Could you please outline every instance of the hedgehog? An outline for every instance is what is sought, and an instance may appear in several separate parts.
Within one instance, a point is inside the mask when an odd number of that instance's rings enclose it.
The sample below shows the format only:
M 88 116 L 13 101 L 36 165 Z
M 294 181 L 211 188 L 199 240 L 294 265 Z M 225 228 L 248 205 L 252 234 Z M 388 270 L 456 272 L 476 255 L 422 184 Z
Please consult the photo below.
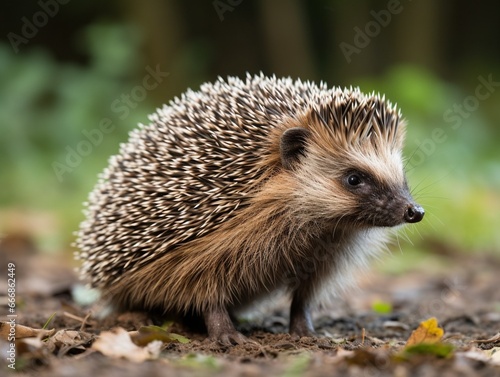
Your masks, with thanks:
M 355 270 L 386 247 L 392 228 L 422 220 L 425 210 L 413 200 L 405 175 L 402 153 L 406 123 L 397 107 L 378 94 L 364 94 L 357 88 L 328 88 L 326 84 L 260 75 L 241 78 L 231 77 L 202 85 L 198 92 L 189 90 L 149 117 L 150 123 L 135 128 L 101 175 L 86 204 L 85 217 L 77 234 L 77 258 L 82 260 L 81 274 L 117 310 L 135 310 L 201 319 L 209 339 L 228 345 L 251 341 L 236 330 L 234 314 L 277 291 L 291 298 L 289 332 L 295 336 L 309 336 L 314 334 L 310 311 L 315 305 L 345 289 L 353 279 Z

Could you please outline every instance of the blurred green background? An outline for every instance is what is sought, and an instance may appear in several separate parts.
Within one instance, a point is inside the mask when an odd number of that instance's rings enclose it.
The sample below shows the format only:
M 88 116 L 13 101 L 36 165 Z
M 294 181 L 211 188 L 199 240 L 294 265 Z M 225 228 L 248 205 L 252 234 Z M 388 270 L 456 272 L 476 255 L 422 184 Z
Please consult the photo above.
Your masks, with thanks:
M 38 249 L 48 252 L 70 252 L 73 234 L 82 218 L 82 205 L 108 160 L 138 122 L 148 123 L 147 114 L 186 90 L 221 76 L 263 72 L 267 74 L 327 82 L 329 86 L 360 86 L 362 90 L 381 92 L 400 106 L 409 124 L 406 154 L 409 179 L 417 198 L 428 211 L 423 224 L 408 227 L 401 233 L 400 244 L 406 258 L 422 253 L 478 252 L 500 253 L 500 89 L 500 29 L 497 19 L 500 5 L 496 2 L 411 0 L 370 1 L 300 0 L 142 1 L 95 1 L 41 0 L 8 3 L 1 14 L 0 73 L 0 231 L 3 236 L 29 238 Z M 168 73 L 155 80 L 143 81 L 154 70 Z M 108 133 L 97 131 L 103 122 L 109 125 Z

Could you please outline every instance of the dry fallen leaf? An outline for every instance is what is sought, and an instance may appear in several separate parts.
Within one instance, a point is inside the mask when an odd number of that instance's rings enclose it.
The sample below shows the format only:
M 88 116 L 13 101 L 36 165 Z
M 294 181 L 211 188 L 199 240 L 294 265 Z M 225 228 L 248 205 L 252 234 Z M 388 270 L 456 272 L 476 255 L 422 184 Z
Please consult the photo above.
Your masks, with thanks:
M 484 351 L 488 354 L 490 362 L 495 365 L 500 366 L 500 347 L 495 347 L 491 349 L 486 351 Z
M 78 331 L 70 330 L 60 330 L 55 335 L 51 337 L 50 341 L 51 339 L 56 345 L 60 347 L 74 344 L 75 342 L 79 342 L 82 340 Z
M 48 330 L 42 329 L 36 329 L 29 327 L 21 325 L 15 325 L 15 327 L 9 322 L 0 321 L 0 338 L 9 341 L 13 338 L 17 339 L 33 337 L 38 337 L 41 339 L 52 335 L 55 333 L 55 329 Z
M 339 363 L 343 362 L 347 359 L 353 357 L 354 353 L 354 351 L 350 350 L 346 350 L 342 348 L 338 347 L 335 355 L 332 360 L 333 360 L 334 363 Z
M 496 347 L 489 350 L 484 350 L 474 347 L 464 352 L 457 352 L 456 355 L 457 358 L 464 358 L 468 359 L 481 361 L 485 363 L 489 363 L 500 367 L 500 347 Z
M 16 341 L 16 353 L 24 358 L 33 359 L 42 359 L 47 357 L 54 351 L 54 347 L 46 344 L 47 343 L 38 338 L 34 337 L 24 338 Z
M 438 342 L 443 338 L 444 332 L 442 328 L 438 327 L 437 319 L 433 317 L 425 321 L 420 323 L 419 327 L 415 330 L 412 333 L 407 341 L 406 346 L 407 347 L 418 344 L 426 343 L 427 344 L 433 344 Z
M 88 343 L 95 337 L 91 334 L 80 331 L 68 330 L 60 330 L 52 336 L 45 342 L 48 347 L 59 350 L 58 356 L 62 356 L 71 350 L 77 349 L 83 351 L 87 348 L 84 345 Z
M 397 321 L 386 321 L 382 324 L 384 328 L 398 331 L 404 331 L 409 330 L 409 326 L 407 324 Z
M 151 342 L 144 347 L 140 347 L 133 343 L 128 332 L 122 328 L 115 328 L 113 330 L 101 333 L 100 337 L 96 340 L 92 346 L 92 348 L 110 357 L 118 358 L 122 357 L 135 362 L 141 362 L 150 359 L 156 359 L 159 355 L 163 343 L 159 340 L 155 340 Z

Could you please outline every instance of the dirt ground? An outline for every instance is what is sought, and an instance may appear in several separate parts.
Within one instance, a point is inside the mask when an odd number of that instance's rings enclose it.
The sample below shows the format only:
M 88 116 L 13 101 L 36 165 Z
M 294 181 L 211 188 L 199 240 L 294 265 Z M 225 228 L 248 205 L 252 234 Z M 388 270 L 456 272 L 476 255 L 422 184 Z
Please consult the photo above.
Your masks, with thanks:
M 186 376 L 210 375 L 227 376 L 262 376 L 267 375 L 304 376 L 500 376 L 500 338 L 500 260 L 484 254 L 454 253 L 439 245 L 428 244 L 429 255 L 424 256 L 413 266 L 397 273 L 381 273 L 382 262 L 375 263 L 372 270 L 359 274 L 359 287 L 332 303 L 316 309 L 313 318 L 317 333 L 316 337 L 294 338 L 287 334 L 288 314 L 285 300 L 278 298 L 241 318 L 238 329 L 257 343 L 227 347 L 205 340 L 205 334 L 193 332 L 175 323 L 167 331 L 189 338 L 188 344 L 169 339 L 156 340 L 156 351 L 141 359 L 145 344 L 134 338 L 136 343 L 130 343 L 129 357 L 115 357 L 105 351 L 116 346 L 123 348 L 128 344 L 110 336 L 109 330 L 119 328 L 130 332 L 153 323 L 144 313 L 113 314 L 101 320 L 87 307 L 73 301 L 76 280 L 69 262 L 58 255 L 38 255 L 24 239 L 13 239 L 3 243 L 0 253 L 0 266 L 6 271 L 9 262 L 16 265 L 16 324 L 40 330 L 50 318 L 46 329 L 55 329 L 49 336 L 16 339 L 15 371 L 17 376 L 161 376 L 165 375 Z M 429 317 L 436 317 L 444 332 L 440 345 L 447 350 L 443 353 L 438 349 L 410 351 L 405 345 L 413 330 Z M 2 270 L 0 286 L 0 321 L 8 321 L 7 278 Z M 8 342 L 0 337 L 1 360 L 0 374 L 12 371 L 7 360 Z M 97 347 L 98 340 L 108 338 L 108 343 Z M 122 332 L 128 342 L 130 333 Z

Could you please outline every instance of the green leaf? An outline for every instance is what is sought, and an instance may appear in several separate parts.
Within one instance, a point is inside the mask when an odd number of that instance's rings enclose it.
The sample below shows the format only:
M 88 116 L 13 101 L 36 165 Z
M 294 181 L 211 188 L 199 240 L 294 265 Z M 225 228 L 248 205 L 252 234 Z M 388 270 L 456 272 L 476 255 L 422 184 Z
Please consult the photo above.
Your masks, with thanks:
M 169 333 L 169 335 L 172 339 L 176 340 L 180 343 L 185 344 L 190 342 L 190 339 L 187 338 L 179 334 L 173 333 Z
M 143 326 L 138 330 L 138 334 L 134 338 L 134 342 L 138 345 L 143 346 L 155 340 L 159 340 L 165 343 L 179 342 L 184 344 L 190 342 L 190 340 L 182 335 L 171 333 L 158 326 Z
M 410 346 L 405 349 L 402 356 L 405 358 L 408 358 L 414 355 L 432 355 L 443 358 L 449 357 L 453 353 L 454 349 L 453 345 L 439 342 L 439 343 L 430 344 L 428 343 L 421 343 Z
M 303 353 L 294 357 L 289 360 L 290 365 L 286 368 L 281 377 L 289 377 L 302 376 L 305 372 L 310 364 L 311 360 L 311 355 L 307 353 Z
M 47 329 L 48 326 L 53 319 L 57 313 L 58 312 L 54 312 L 48 319 L 44 325 L 43 325 L 42 329 Z
M 215 370 L 220 368 L 220 363 L 215 356 L 192 353 L 183 357 L 176 362 L 176 364 L 192 368 L 212 369 Z
M 379 301 L 375 301 L 372 305 L 372 309 L 375 313 L 380 314 L 389 314 L 392 312 L 393 308 L 391 303 L 378 300 Z

